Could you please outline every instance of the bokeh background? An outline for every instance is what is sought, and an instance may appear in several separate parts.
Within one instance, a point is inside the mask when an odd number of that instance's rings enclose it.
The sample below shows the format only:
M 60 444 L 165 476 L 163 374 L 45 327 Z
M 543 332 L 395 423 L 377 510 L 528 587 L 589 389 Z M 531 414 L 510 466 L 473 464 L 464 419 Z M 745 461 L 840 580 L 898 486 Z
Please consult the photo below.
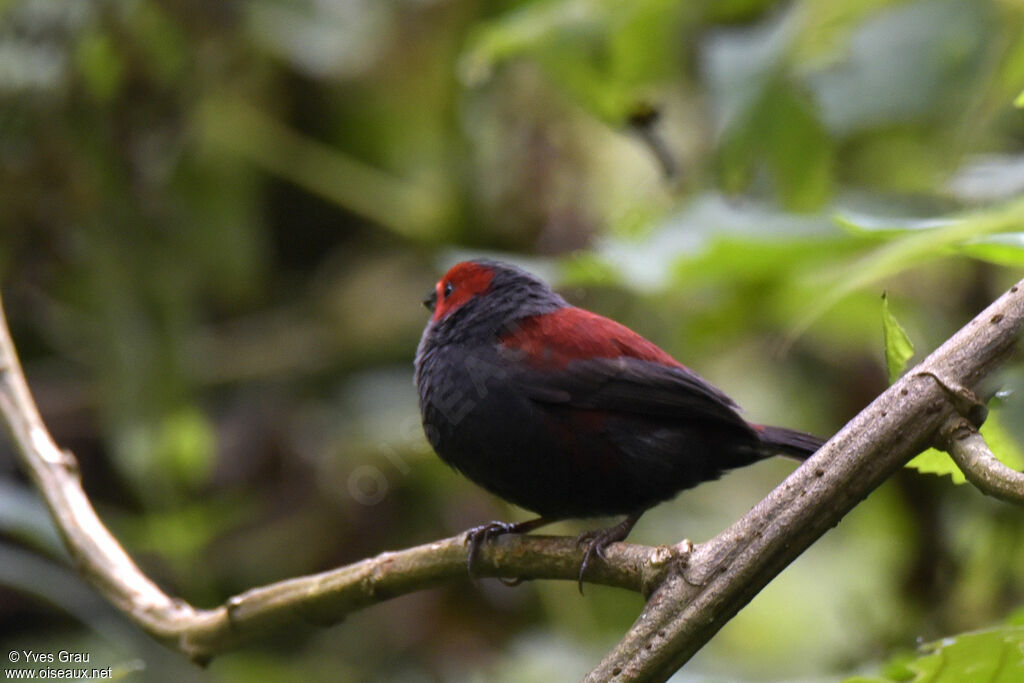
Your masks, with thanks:
M 209 607 L 246 588 L 450 535 L 485 521 L 527 517 L 471 485 L 438 461 L 421 436 L 411 361 L 427 313 L 419 303 L 445 268 L 464 256 L 489 255 L 516 261 L 549 279 L 573 302 L 618 319 L 652 339 L 736 397 L 751 418 L 830 435 L 887 386 L 881 293 L 923 357 L 1022 274 L 1024 241 L 1024 113 L 1012 104 L 1024 88 L 1024 5 L 1018 0 L 669 1 L 557 0 L 262 0 L 219 2 L 188 0 L 0 1 L 0 281 L 9 322 L 44 417 L 61 445 L 73 449 L 100 515 L 141 566 L 168 591 Z M 81 650 L 128 681 L 549 681 L 578 679 L 626 629 L 642 607 L 639 596 L 612 589 L 544 581 L 508 589 L 494 581 L 462 582 L 371 608 L 332 628 L 300 625 L 199 669 L 151 642 L 78 580 L 7 441 L 0 445 L 0 649 Z M 877 674 L 892 658 L 929 639 L 1001 623 L 1024 601 L 1024 525 L 1020 511 L 938 476 L 907 469 L 876 492 L 767 588 L 678 677 L 685 681 L 834 680 L 857 672 Z M 782 460 L 763 463 L 687 493 L 647 514 L 630 539 L 653 544 L 709 538 L 747 510 L 796 466 Z M 999 413 L 1008 451 L 1023 437 L 1020 403 L 1009 392 Z M 1012 367 L 991 384 L 1008 390 L 1023 383 Z M 564 523 L 554 531 L 578 534 L 586 523 Z

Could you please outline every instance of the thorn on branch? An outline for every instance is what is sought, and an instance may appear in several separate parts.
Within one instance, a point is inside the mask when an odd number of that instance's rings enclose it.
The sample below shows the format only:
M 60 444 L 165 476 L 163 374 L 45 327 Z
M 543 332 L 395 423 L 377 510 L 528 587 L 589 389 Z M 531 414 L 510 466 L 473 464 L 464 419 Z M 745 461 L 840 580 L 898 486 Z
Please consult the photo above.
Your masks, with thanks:
M 949 378 L 944 378 L 929 370 L 924 370 L 917 373 L 918 376 L 928 376 L 936 381 L 958 414 L 967 420 L 975 428 L 979 428 L 987 418 L 988 408 L 977 396 L 974 392 L 961 384 Z

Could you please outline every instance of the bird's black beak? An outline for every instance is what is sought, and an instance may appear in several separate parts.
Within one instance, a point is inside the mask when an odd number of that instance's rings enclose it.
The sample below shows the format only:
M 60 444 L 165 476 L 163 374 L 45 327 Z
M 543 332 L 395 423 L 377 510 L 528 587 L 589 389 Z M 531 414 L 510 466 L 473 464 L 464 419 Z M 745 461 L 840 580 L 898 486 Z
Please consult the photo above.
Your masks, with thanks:
M 433 312 L 436 305 L 437 295 L 436 291 L 432 291 L 429 296 L 424 299 L 422 303 L 429 311 Z

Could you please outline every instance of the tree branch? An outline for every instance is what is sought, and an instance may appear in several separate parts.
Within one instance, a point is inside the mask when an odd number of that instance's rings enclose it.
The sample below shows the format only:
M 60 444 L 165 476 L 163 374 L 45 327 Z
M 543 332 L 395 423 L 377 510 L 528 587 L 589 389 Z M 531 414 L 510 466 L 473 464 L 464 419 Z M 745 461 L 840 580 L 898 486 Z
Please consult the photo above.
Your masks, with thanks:
M 1024 473 L 1013 470 L 995 457 L 983 437 L 971 422 L 959 416 L 955 416 L 945 423 L 939 431 L 938 445 L 949 454 L 968 480 L 983 492 L 1007 502 L 1024 505 Z
M 199 662 L 250 641 L 267 632 L 299 620 L 325 626 L 339 622 L 351 612 L 404 594 L 467 579 L 465 534 L 399 551 L 389 552 L 323 573 L 290 579 L 250 590 L 229 599 L 221 607 L 207 612 L 207 618 L 180 624 L 180 631 L 173 645 Z M 572 538 L 539 536 L 508 536 L 482 547 L 475 568 L 479 576 L 514 576 L 520 579 L 576 579 L 582 554 Z M 672 549 L 621 543 L 609 556 L 609 561 L 587 578 L 592 582 L 648 593 L 673 564 L 676 554 Z
M 252 640 L 266 631 L 303 618 L 320 623 L 335 623 L 354 610 L 394 597 L 467 577 L 465 534 L 401 551 L 389 552 L 320 574 L 296 578 L 245 591 L 213 609 L 200 609 L 166 594 L 141 571 L 101 522 L 82 487 L 75 457 L 57 447 L 42 420 L 29 390 L 9 334 L 0 301 L 0 411 L 22 462 L 45 502 L 79 572 L 102 595 L 150 635 L 199 662 Z M 481 576 L 501 576 L 525 579 L 577 579 L 582 552 L 573 539 L 536 536 L 508 536 L 482 546 L 474 569 Z M 587 581 L 649 594 L 674 563 L 678 549 L 618 543 L 607 551 L 608 562 L 594 563 L 587 575 Z
M 629 632 L 588 676 L 587 681 L 629 680 L 656 681 L 666 680 L 784 568 L 910 458 L 933 441 L 938 428 L 954 415 L 954 406 L 935 376 L 945 378 L 955 386 L 972 387 L 1001 363 L 1012 349 L 1024 322 L 1024 280 L 1012 288 L 866 408 L 744 517 L 714 538 L 697 546 L 683 572 L 672 572 L 652 596 Z
M 59 449 L 43 423 L 29 390 L 13 346 L 0 303 L 0 412 L 29 476 L 41 494 L 80 574 L 87 578 L 102 595 L 144 629 L 158 639 L 171 641 L 181 630 L 183 624 L 206 623 L 215 615 L 211 612 L 196 610 L 183 602 L 170 598 L 141 572 L 101 522 L 82 488 L 76 459 L 68 452 Z
M 595 563 L 588 572 L 588 581 L 635 590 L 651 596 L 640 617 L 622 641 L 590 675 L 589 679 L 663 680 L 668 677 L 783 568 L 930 440 L 955 412 L 936 377 L 967 388 L 993 370 L 1011 348 L 1024 319 L 1024 281 L 1001 298 L 866 409 L 737 524 L 690 551 L 686 541 L 672 548 L 617 543 L 607 549 L 607 562 Z M 83 490 L 74 456 L 57 448 L 38 413 L 17 358 L 0 303 L 0 411 L 26 469 L 44 499 L 81 575 L 114 605 L 154 637 L 201 662 L 252 639 L 264 631 L 302 618 L 320 623 L 338 621 L 351 611 L 403 594 L 465 577 L 465 535 L 379 556 L 316 575 L 292 579 L 247 591 L 212 609 L 198 609 L 161 591 L 135 564 L 100 521 Z M 479 575 L 576 580 L 582 552 L 571 538 L 503 537 L 482 547 L 476 567 Z

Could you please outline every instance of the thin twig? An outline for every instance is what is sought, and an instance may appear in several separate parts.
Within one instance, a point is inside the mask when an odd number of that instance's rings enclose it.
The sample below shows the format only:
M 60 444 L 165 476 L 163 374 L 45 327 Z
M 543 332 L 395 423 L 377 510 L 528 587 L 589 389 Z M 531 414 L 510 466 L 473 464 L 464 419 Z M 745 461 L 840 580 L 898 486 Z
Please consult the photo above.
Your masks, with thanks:
M 29 476 L 42 496 L 79 572 L 109 601 L 154 637 L 166 641 L 174 639 L 185 626 L 196 627 L 216 618 L 216 612 L 195 609 L 186 603 L 170 598 L 139 569 L 99 519 L 81 485 L 77 462 L 69 452 L 60 450 L 44 425 L 26 382 L 7 327 L 0 302 L 0 412 Z
M 953 417 L 940 429 L 938 445 L 949 454 L 968 480 L 983 492 L 1004 501 L 1024 506 L 1024 473 L 1013 470 L 995 457 L 984 438 L 971 423 L 960 417 Z

